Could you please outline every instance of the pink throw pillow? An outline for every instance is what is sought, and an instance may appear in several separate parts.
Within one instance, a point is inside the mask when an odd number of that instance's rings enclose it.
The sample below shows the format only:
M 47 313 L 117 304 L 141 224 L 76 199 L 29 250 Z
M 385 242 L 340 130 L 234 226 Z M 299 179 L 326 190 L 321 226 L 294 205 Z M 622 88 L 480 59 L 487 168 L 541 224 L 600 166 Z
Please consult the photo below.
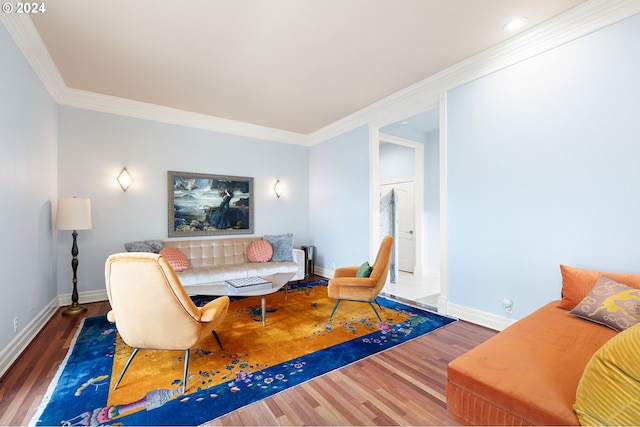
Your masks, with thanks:
M 266 262 L 270 261 L 273 255 L 273 249 L 270 243 L 264 240 L 256 240 L 250 244 L 247 250 L 247 256 L 250 262 L 259 263 Z
M 164 248 L 159 251 L 159 254 L 163 256 L 175 271 L 178 272 L 186 270 L 190 267 L 189 261 L 184 254 L 177 249 L 173 248 Z

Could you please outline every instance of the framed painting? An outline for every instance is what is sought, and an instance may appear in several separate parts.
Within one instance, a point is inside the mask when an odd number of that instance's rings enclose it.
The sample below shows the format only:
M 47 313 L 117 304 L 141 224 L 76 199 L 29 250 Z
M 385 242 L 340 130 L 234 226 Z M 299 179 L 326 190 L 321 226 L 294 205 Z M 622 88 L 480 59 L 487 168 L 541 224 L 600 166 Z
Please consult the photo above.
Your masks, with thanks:
M 168 237 L 207 236 L 239 234 L 252 234 L 254 229 L 253 186 L 253 178 L 230 176 L 168 171 L 167 183 L 168 193 Z

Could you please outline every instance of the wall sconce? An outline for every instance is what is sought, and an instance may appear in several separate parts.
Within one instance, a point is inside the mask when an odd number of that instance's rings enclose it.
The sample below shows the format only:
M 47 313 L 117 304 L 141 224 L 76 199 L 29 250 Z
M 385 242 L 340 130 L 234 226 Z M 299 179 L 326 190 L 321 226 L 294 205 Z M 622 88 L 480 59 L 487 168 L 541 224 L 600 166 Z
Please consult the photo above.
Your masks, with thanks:
M 126 168 L 127 167 L 123 168 L 119 175 L 118 174 L 117 180 L 122 189 L 122 190 L 126 192 L 128 188 L 131 183 L 131 178 Z
M 281 197 L 283 189 L 282 182 L 281 184 L 280 180 L 277 180 L 273 188 L 276 195 L 279 199 Z

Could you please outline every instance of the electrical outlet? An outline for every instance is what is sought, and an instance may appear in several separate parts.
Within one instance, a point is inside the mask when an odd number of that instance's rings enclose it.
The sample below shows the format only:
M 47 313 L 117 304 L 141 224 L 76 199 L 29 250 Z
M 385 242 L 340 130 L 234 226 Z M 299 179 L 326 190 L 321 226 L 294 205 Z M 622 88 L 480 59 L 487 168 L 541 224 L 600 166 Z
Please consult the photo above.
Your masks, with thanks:
M 504 298 L 502 302 L 503 304 L 503 308 L 506 313 L 512 313 L 513 311 L 513 300 L 509 298 Z
M 13 329 L 14 333 L 16 333 L 18 329 L 18 317 L 14 317 L 13 322 Z

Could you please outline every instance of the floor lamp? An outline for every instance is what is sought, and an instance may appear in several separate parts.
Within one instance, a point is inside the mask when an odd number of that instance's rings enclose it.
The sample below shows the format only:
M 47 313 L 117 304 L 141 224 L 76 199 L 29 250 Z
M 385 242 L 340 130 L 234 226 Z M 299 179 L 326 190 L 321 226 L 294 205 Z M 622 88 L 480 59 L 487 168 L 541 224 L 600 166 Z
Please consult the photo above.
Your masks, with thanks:
M 86 230 L 92 228 L 91 217 L 90 199 L 86 198 L 77 198 L 62 198 L 58 200 L 56 220 L 56 230 L 73 230 L 73 242 L 71 252 L 72 258 L 73 282 L 72 305 L 63 311 L 62 315 L 69 316 L 76 315 L 87 311 L 87 308 L 78 304 L 77 277 L 77 273 L 78 261 L 77 230 Z

